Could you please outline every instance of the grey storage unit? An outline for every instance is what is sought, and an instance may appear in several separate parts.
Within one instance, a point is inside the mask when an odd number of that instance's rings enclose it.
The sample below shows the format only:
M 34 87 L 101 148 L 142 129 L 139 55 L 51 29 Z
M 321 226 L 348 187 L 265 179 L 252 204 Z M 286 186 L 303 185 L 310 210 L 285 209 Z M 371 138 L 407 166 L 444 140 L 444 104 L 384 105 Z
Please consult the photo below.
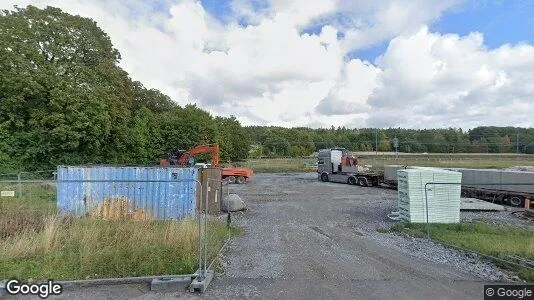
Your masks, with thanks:
M 399 165 L 385 165 L 384 168 L 384 180 L 389 182 L 396 181 L 397 181 L 397 171 L 405 168 L 405 166 Z

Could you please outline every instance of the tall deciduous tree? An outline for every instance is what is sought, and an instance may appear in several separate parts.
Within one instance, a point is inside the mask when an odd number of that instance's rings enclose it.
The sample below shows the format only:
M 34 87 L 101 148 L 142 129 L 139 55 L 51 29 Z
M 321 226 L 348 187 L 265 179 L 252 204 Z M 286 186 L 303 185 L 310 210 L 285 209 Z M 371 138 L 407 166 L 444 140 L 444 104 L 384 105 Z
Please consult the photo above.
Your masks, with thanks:
M 0 122 L 13 134 L 16 144 L 10 155 L 36 167 L 49 166 L 62 163 L 100 162 L 106 157 L 102 150 L 106 146 L 114 129 L 128 118 L 128 89 L 123 87 L 129 80 L 125 72 L 117 66 L 120 56 L 117 50 L 113 48 L 110 39 L 92 20 L 67 14 L 56 8 L 48 7 L 42 10 L 32 6 L 23 9 L 18 8 L 14 11 L 3 11 L 0 21 Z

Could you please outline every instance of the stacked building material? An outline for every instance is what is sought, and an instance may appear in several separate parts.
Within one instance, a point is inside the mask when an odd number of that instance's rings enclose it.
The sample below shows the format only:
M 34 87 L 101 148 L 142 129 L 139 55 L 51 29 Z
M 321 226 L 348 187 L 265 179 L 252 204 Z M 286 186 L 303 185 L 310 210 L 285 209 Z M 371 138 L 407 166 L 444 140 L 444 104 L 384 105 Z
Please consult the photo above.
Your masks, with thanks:
M 462 185 L 466 187 L 504 191 L 533 194 L 534 192 L 534 172 L 515 171 L 488 169 L 467 169 L 459 168 L 454 170 L 462 173 Z M 525 185 L 511 185 L 511 183 L 516 184 L 525 183 Z
M 458 172 L 449 171 L 437 169 L 402 169 L 397 171 L 398 185 L 398 205 L 400 218 L 407 221 L 417 223 L 422 223 L 427 221 L 426 207 L 428 203 L 428 223 L 458 223 L 460 219 L 460 200 L 461 182 L 462 174 Z M 427 190 L 427 204 L 425 201 L 425 184 L 430 182 L 449 183 L 445 185 L 429 184 Z

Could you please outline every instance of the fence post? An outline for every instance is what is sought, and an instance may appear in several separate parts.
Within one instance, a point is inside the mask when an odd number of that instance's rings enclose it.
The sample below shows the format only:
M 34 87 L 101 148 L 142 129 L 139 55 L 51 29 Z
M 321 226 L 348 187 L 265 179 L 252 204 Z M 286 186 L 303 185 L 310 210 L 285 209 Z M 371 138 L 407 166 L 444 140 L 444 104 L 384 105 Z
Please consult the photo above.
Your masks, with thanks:
M 215 201 L 221 205 L 222 200 L 224 191 L 223 193 L 222 183 L 226 182 L 227 186 L 229 186 L 227 182 L 222 180 L 207 178 L 208 187 L 211 190 L 210 182 L 215 182 L 219 184 L 214 185 L 215 191 Z M 230 211 L 228 211 L 227 220 L 227 226 L 228 232 L 227 239 L 224 244 L 217 249 L 218 251 L 216 255 L 220 254 L 223 249 L 228 246 L 231 234 L 231 229 L 230 225 L 231 221 Z M 216 256 L 211 260 L 210 264 L 206 266 L 206 270 L 211 269 L 213 264 L 218 256 Z M 209 258 L 207 254 L 207 249 L 205 249 L 206 252 L 205 263 L 207 263 Z M 209 235 L 209 230 L 206 234 L 207 238 Z M 218 200 L 216 199 L 220 199 L 220 203 Z M 206 206 L 207 208 L 207 201 Z
M 198 276 L 202 281 L 204 278 L 204 273 L 202 270 L 202 241 L 201 220 L 201 215 L 202 215 L 201 211 L 202 205 L 201 206 L 202 200 L 202 183 L 198 180 L 193 180 L 197 185 L 198 183 L 199 191 L 198 189 L 199 195 L 199 199 L 200 199 L 198 207 L 199 211 L 197 212 L 198 214 L 198 263 L 199 267 L 198 272 L 199 272 Z
M 425 203 L 426 221 L 426 227 L 427 239 L 430 239 L 429 228 L 429 224 L 428 207 L 428 196 L 427 192 L 428 184 L 430 183 L 426 183 L 424 187 L 425 193 Z
M 208 240 L 208 236 L 209 232 L 207 228 L 208 207 L 209 192 L 211 191 L 211 186 L 210 188 L 209 179 L 211 178 L 207 178 L 206 184 L 207 184 L 205 199 L 204 212 L 204 229 L 205 233 L 204 238 L 204 273 L 206 273 L 207 269 L 207 252 L 208 244 L 207 246 Z
M 22 198 L 22 191 L 21 174 L 23 172 L 19 172 L 17 175 L 18 186 L 19 198 Z

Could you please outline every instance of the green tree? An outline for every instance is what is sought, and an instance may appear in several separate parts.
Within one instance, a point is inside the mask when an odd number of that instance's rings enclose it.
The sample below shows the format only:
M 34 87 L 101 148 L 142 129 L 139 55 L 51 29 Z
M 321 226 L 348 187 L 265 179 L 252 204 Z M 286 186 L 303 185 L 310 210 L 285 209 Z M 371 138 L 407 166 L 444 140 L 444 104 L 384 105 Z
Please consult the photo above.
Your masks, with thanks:
M 0 163 L 3 169 L 52 169 L 58 164 L 107 163 L 135 163 L 152 164 L 165 153 L 182 149 L 188 150 L 196 145 L 221 142 L 224 159 L 232 161 L 246 159 L 250 146 L 250 137 L 235 118 L 221 118 L 216 121 L 209 113 L 193 105 L 179 106 L 167 96 L 157 90 L 145 88 L 140 82 L 134 81 L 118 65 L 120 54 L 113 46 L 108 35 L 98 27 L 93 20 L 67 14 L 57 8 L 49 7 L 42 9 L 30 6 L 11 11 L 5 10 L 0 13 L 0 139 Z M 260 134 L 266 130 L 258 127 Z
M 9 154 L 12 159 L 25 161 L 28 168 L 49 168 L 61 163 L 102 162 L 105 156 L 105 148 L 115 128 L 120 127 L 128 117 L 128 99 L 124 97 L 124 91 L 117 88 L 118 83 L 128 82 L 128 77 L 117 65 L 120 58 L 118 51 L 114 49 L 108 36 L 92 20 L 67 14 L 56 8 L 48 7 L 42 10 L 32 6 L 25 8 L 18 8 L 14 11 L 3 11 L 0 17 L 0 116 L 0 122 L 13 136 L 16 143 Z
M 248 156 L 251 145 L 251 137 L 234 116 L 228 118 L 222 117 L 216 117 L 215 120 L 217 127 L 218 134 L 217 141 L 220 145 L 221 153 L 221 161 L 235 162 L 245 160 Z
M 270 156 L 289 156 L 290 152 L 290 148 L 291 146 L 288 140 L 276 134 L 269 130 L 268 135 L 264 142 L 263 146 L 266 152 Z
M 215 134 L 217 130 L 216 125 L 211 115 L 207 112 L 199 108 L 195 105 L 187 105 L 183 108 L 177 107 L 163 113 L 158 117 L 159 121 L 158 127 L 161 135 L 162 143 L 161 149 L 166 152 L 181 150 L 187 150 L 201 144 L 213 144 L 215 141 Z

